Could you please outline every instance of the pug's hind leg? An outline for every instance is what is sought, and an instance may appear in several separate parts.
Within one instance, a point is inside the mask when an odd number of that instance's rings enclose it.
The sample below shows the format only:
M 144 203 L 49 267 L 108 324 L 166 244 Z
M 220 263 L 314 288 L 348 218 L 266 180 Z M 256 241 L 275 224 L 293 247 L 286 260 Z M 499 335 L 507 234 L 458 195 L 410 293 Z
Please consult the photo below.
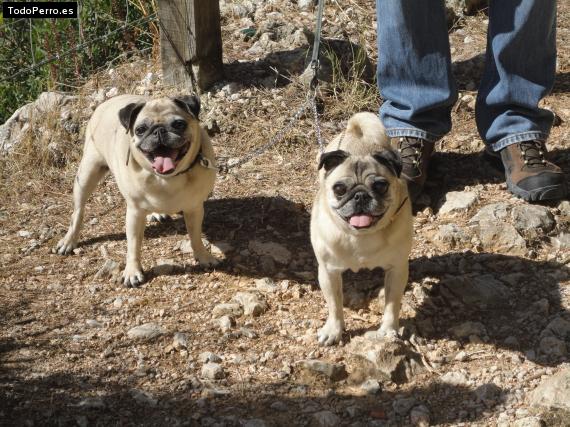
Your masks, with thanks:
M 202 224 L 204 216 L 204 211 L 203 206 L 201 203 L 199 207 L 191 211 L 183 211 L 186 226 L 191 242 L 191 246 L 193 251 L 194 257 L 199 264 L 206 267 L 215 266 L 219 264 L 219 261 L 208 252 L 202 241 Z
M 70 226 L 66 234 L 58 243 L 56 247 L 56 253 L 63 255 L 70 254 L 77 246 L 80 231 L 82 226 L 85 206 L 87 200 L 98 184 L 109 170 L 103 160 L 91 145 L 87 145 L 76 175 L 73 188 L 73 201 L 74 209 L 71 220 Z
M 340 341 L 344 328 L 343 305 L 342 282 L 342 270 L 329 271 L 324 265 L 319 265 L 318 274 L 319 285 L 322 290 L 328 309 L 328 317 L 324 326 L 318 331 L 317 338 L 320 345 L 330 346 Z

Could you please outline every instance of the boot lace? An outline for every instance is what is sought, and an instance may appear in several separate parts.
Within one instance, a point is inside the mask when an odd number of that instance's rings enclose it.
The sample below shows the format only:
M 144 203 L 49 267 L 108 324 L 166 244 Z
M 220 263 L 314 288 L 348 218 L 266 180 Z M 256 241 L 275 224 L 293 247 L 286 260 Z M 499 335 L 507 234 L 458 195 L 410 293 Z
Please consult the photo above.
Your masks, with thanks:
M 547 162 L 544 157 L 546 150 L 543 142 L 535 140 L 533 141 L 524 141 L 519 144 L 520 149 L 521 153 L 521 157 L 525 165 L 531 168 L 543 167 Z
M 398 150 L 400 154 L 401 159 L 404 164 L 410 166 L 413 170 L 416 176 L 422 175 L 421 174 L 422 152 L 424 147 L 424 142 L 422 139 L 410 137 L 401 137 L 398 141 Z

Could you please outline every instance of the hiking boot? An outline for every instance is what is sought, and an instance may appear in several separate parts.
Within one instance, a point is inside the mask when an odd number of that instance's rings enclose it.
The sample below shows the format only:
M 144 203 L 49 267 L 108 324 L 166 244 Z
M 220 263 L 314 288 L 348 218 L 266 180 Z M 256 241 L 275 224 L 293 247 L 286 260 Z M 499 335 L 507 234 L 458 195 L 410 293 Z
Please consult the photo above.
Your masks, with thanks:
M 398 137 L 392 139 L 391 145 L 399 152 L 403 164 L 402 173 L 402 177 L 407 181 L 409 194 L 412 201 L 415 201 L 422 191 L 427 178 L 427 171 L 430 157 L 434 149 L 434 143 L 425 140 L 421 138 L 413 137 Z
M 559 167 L 544 158 L 547 152 L 544 141 L 532 140 L 534 141 L 525 141 L 507 146 L 499 152 L 505 171 L 507 186 L 511 193 L 527 201 L 536 201 L 558 199 L 564 198 L 568 194 L 564 175 Z M 498 153 L 493 153 L 496 157 Z

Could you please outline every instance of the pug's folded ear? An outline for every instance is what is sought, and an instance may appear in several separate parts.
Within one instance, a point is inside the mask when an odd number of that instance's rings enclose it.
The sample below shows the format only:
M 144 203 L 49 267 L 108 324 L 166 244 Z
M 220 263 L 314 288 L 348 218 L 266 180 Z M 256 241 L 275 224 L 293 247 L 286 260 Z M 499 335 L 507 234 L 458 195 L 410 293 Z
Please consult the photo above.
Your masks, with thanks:
M 182 96 L 173 98 L 173 101 L 176 105 L 195 117 L 197 120 L 199 115 L 201 104 L 199 98 L 196 96 L 184 95 L 186 96 Z
M 128 133 L 131 129 L 138 115 L 146 103 L 131 103 L 119 110 L 119 118 L 120 122 Z
M 377 162 L 385 166 L 390 169 L 399 179 L 402 171 L 402 163 L 401 158 L 398 152 L 394 150 L 385 150 L 383 151 L 374 153 L 372 156 Z
M 337 150 L 333 151 L 327 152 L 321 154 L 318 166 L 318 170 L 324 167 L 324 168 L 327 173 L 339 165 L 344 162 L 345 159 L 349 157 L 349 155 L 346 151 L 342 150 Z

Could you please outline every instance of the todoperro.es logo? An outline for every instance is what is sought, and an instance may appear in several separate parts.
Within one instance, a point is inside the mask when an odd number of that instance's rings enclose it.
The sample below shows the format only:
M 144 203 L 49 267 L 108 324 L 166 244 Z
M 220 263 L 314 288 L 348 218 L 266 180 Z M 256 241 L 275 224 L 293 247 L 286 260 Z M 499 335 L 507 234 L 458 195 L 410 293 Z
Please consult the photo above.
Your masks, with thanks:
M 77 18 L 78 14 L 78 9 L 77 2 L 3 2 L 2 5 L 3 18 Z

